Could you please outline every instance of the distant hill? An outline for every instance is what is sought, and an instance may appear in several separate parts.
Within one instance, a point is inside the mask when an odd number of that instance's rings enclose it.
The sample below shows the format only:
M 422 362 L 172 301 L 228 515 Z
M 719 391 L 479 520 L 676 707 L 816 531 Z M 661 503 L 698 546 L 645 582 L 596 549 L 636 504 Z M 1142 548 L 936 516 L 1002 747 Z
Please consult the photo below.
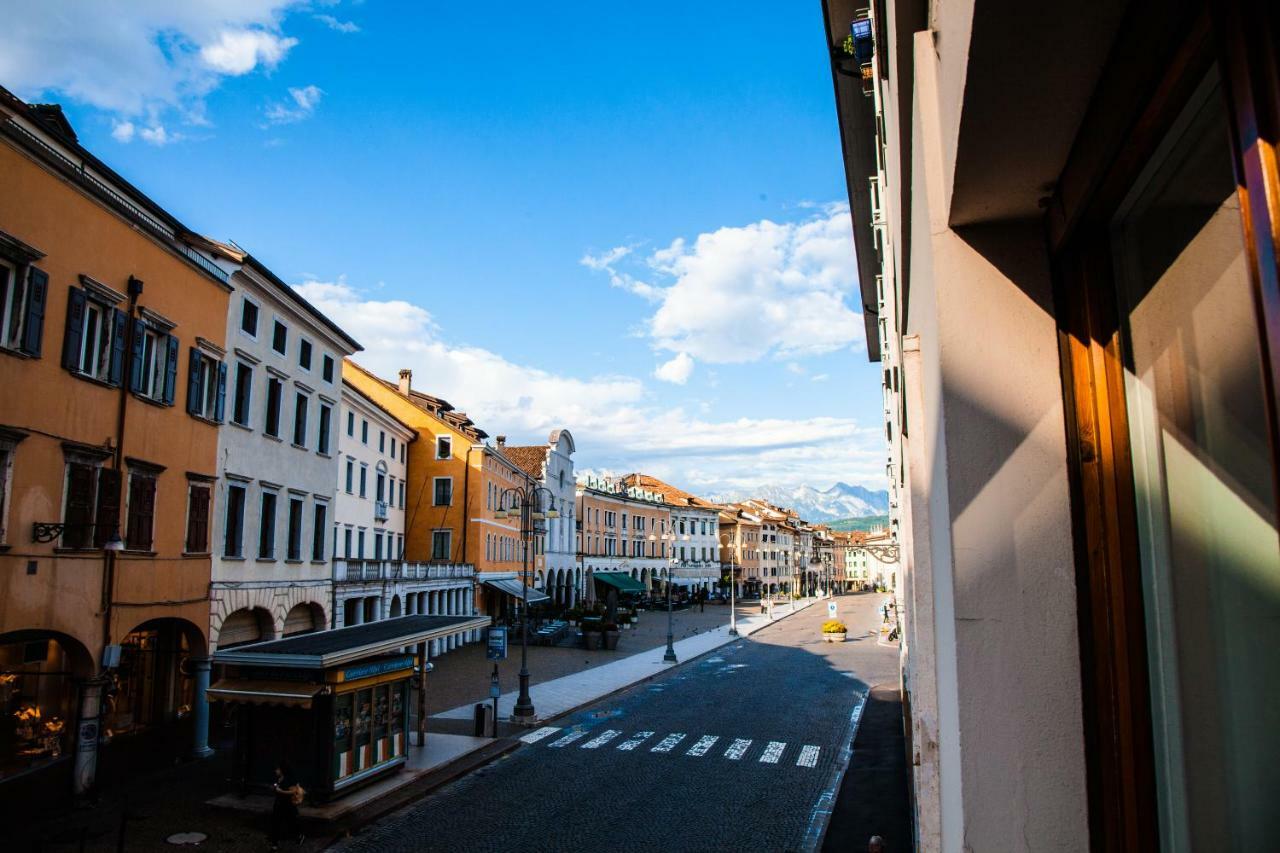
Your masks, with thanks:
M 712 496 L 712 500 L 721 503 L 729 503 L 754 498 L 760 499 L 781 507 L 794 509 L 805 521 L 820 523 L 853 518 L 882 517 L 887 516 L 889 499 L 887 490 L 872 491 L 864 487 L 839 482 L 824 491 L 807 485 L 797 487 L 763 486 L 749 492 Z
M 834 531 L 863 531 L 868 532 L 881 527 L 887 528 L 889 524 L 889 515 L 877 515 L 858 518 L 848 518 L 827 522 L 828 526 Z

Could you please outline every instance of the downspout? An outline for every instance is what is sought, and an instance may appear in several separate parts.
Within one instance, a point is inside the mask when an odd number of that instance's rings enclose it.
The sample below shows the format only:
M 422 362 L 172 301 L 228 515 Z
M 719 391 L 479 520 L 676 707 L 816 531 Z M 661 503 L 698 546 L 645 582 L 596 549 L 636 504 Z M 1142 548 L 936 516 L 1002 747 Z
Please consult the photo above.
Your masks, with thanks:
M 462 558 L 460 562 L 467 563 L 468 536 L 470 523 L 469 514 L 469 487 L 470 457 L 475 448 L 474 442 L 468 446 L 465 458 L 464 483 L 464 498 L 462 512 Z

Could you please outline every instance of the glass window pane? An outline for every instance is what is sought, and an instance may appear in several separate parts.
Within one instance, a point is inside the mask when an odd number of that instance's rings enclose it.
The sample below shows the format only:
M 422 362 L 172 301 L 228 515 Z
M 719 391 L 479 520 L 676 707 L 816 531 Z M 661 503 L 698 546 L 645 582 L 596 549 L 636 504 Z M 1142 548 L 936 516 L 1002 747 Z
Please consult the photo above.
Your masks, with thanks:
M 1222 92 L 1216 74 L 1205 81 L 1121 207 L 1113 226 L 1114 260 L 1123 313 L 1126 392 L 1133 455 L 1149 651 L 1162 847 L 1166 849 L 1263 849 L 1271 845 L 1278 827 L 1273 793 L 1280 788 L 1280 708 L 1280 563 L 1259 341 Z

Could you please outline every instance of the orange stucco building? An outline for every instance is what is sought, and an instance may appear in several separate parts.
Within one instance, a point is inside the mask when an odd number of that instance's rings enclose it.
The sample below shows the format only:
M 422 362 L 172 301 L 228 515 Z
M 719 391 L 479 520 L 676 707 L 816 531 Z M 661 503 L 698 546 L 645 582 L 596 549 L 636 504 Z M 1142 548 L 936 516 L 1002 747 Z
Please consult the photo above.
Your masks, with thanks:
M 484 586 L 486 581 L 519 576 L 523 569 L 520 533 L 517 519 L 495 517 L 500 496 L 505 489 L 527 486 L 532 478 L 497 448 L 485 442 L 489 435 L 445 400 L 412 389 L 412 372 L 403 369 L 396 383 L 382 379 L 349 360 L 343 363 L 343 379 L 418 432 L 417 439 L 408 445 L 407 497 L 405 511 L 405 559 L 410 561 L 467 563 L 475 566 L 477 574 L 476 612 L 496 614 L 503 603 L 496 593 Z M 530 555 L 529 571 L 532 577 L 534 556 Z
M 207 674 L 206 647 L 210 569 L 209 517 L 224 377 L 221 365 L 230 286 L 214 265 L 190 248 L 185 227 L 82 148 L 57 107 L 31 107 L 0 88 L 0 275 L 4 327 L 0 356 L 0 668 L 7 674 L 0 691 L 6 727 L 0 751 L 0 782 L 34 769 L 71 770 L 66 755 L 77 752 L 74 779 L 92 781 L 92 761 L 75 749 L 77 707 L 107 689 L 101 720 L 104 742 L 155 730 L 197 714 L 196 693 Z

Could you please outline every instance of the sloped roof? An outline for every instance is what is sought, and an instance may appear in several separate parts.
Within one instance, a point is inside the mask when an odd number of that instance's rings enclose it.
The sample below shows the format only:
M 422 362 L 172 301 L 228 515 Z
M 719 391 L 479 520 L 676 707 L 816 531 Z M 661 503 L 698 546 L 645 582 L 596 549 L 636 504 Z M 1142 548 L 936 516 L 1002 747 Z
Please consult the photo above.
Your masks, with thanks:
M 407 399 L 417 407 L 470 438 L 478 441 L 488 437 L 488 433 L 478 428 L 464 412 L 456 412 L 451 404 L 444 400 L 418 391 L 411 390 Z M 344 359 L 344 365 L 349 365 L 390 390 L 399 393 L 398 384 L 382 378 L 350 359 Z
M 639 473 L 634 473 L 623 476 L 622 480 L 623 484 L 655 492 L 663 496 L 667 502 L 678 506 L 682 505 L 711 510 L 721 510 L 723 507 L 680 489 L 655 477 Z
M 534 479 L 541 479 L 545 460 L 550 448 L 546 445 L 532 446 L 520 446 L 502 445 L 497 448 L 502 455 Z

